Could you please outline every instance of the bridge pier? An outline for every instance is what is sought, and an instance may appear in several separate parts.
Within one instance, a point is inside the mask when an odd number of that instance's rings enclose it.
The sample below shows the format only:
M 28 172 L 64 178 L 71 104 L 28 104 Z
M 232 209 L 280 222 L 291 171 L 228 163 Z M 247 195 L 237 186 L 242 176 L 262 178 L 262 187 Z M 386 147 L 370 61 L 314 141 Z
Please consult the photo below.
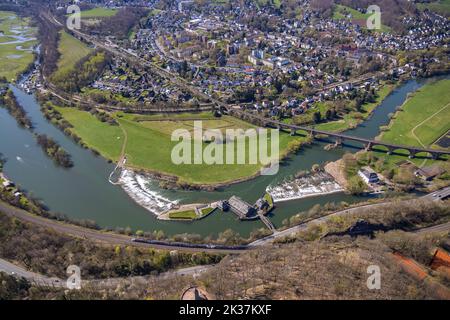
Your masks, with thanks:
M 433 160 L 438 160 L 440 156 L 440 155 L 439 153 L 431 152 L 430 153 Z
M 291 128 L 290 133 L 291 136 L 295 136 L 296 134 L 296 130 L 293 128 Z
M 365 151 L 371 151 L 373 146 L 373 145 L 370 141 L 365 147 Z
M 335 143 L 335 147 L 341 146 L 342 144 L 342 138 L 340 137 L 336 137 Z
M 390 155 L 392 154 L 395 149 L 394 147 L 387 146 L 388 149 L 387 154 Z
M 418 150 L 409 150 L 409 159 L 414 159 L 416 155 L 417 151 Z

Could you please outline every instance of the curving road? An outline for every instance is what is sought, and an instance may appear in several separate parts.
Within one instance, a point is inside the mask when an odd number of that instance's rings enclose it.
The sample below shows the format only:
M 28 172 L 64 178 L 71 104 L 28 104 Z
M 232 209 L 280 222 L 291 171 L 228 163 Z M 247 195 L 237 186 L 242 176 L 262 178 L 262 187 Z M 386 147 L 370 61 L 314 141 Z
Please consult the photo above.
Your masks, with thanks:
M 270 243 L 275 239 L 294 234 L 307 228 L 313 224 L 323 222 L 332 217 L 348 214 L 356 212 L 362 208 L 376 208 L 390 205 L 390 202 L 377 203 L 360 206 L 336 212 L 323 217 L 317 218 L 287 229 L 282 231 L 278 231 L 272 235 L 255 241 L 251 243 L 243 250 L 232 250 L 216 248 L 192 248 L 184 246 L 165 244 L 158 244 L 132 241 L 131 237 L 124 235 L 85 228 L 70 224 L 33 215 L 24 210 L 12 206 L 4 202 L 0 201 L 0 211 L 9 216 L 17 218 L 23 221 L 31 223 L 47 228 L 51 228 L 58 232 L 76 237 L 110 244 L 111 245 L 121 245 L 145 247 L 150 247 L 158 249 L 208 252 L 225 253 L 236 253 L 240 252 Z M 450 196 L 450 187 L 448 187 L 426 195 L 420 198 L 434 201 L 438 201 Z M 405 203 L 411 200 L 403 200 Z
M 58 232 L 81 238 L 107 243 L 111 245 L 128 245 L 144 247 L 151 247 L 159 249 L 172 249 L 192 251 L 235 253 L 242 252 L 269 244 L 276 239 L 291 235 L 306 229 L 312 225 L 323 222 L 334 216 L 339 216 L 356 212 L 362 208 L 390 206 L 390 202 L 365 205 L 333 213 L 323 217 L 315 219 L 279 232 L 267 237 L 260 239 L 249 244 L 246 249 L 239 251 L 231 250 L 200 248 L 190 248 L 171 245 L 162 245 L 134 242 L 128 236 L 109 233 L 88 229 L 33 215 L 25 211 L 9 205 L 0 201 L 0 211 L 9 216 L 14 217 L 26 222 L 36 224 L 40 226 L 53 229 Z M 60 279 L 48 277 L 28 271 L 0 258 L 0 271 L 5 272 L 10 275 L 25 278 L 38 285 L 57 287 L 66 287 L 66 282 Z M 140 277 L 114 278 L 99 280 L 91 280 L 84 282 L 97 287 L 107 287 L 116 286 L 123 281 L 130 281 L 136 283 L 144 283 L 148 280 L 149 276 L 144 276 Z M 159 277 L 184 276 L 188 275 L 196 276 L 215 266 L 211 265 L 205 266 L 198 266 L 181 269 L 160 274 Z M 419 234 L 450 232 L 450 221 L 436 226 L 428 227 L 413 232 Z M 450 192 L 450 187 L 440 190 L 427 195 L 421 198 L 433 201 L 439 201 L 449 196 Z M 411 200 L 404 200 L 403 202 L 407 202 Z
M 49 277 L 29 271 L 0 258 L 0 271 L 18 278 L 24 278 L 33 284 L 40 286 L 60 288 L 67 288 L 67 280 L 54 277 Z M 99 279 L 91 280 L 82 280 L 82 285 L 93 286 L 99 288 L 107 288 L 116 287 L 120 284 L 123 284 L 123 281 L 143 284 L 148 283 L 148 279 L 153 276 L 136 276 L 132 277 Z M 184 268 L 163 273 L 156 276 L 159 278 L 169 278 L 179 276 L 192 276 L 196 277 L 214 267 L 214 265 L 206 265 L 202 266 L 197 266 Z

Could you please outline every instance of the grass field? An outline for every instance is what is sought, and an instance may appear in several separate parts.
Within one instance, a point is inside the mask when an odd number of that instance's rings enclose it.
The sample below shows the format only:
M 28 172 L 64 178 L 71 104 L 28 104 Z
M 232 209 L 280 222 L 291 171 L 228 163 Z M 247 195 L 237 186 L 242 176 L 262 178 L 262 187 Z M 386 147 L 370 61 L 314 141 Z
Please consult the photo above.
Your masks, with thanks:
M 385 98 L 390 94 L 395 87 L 394 85 L 384 85 L 377 93 L 376 101 L 372 103 L 368 103 L 362 106 L 363 112 L 352 112 L 343 116 L 343 118 L 339 120 L 323 123 L 316 125 L 316 128 L 322 130 L 334 132 L 341 132 L 356 126 L 362 121 L 368 118 L 373 111 L 378 105 L 382 103 Z M 321 115 L 324 116 L 324 114 Z
M 333 19 L 339 20 L 343 19 L 347 19 L 347 15 L 351 13 L 351 19 L 354 20 L 361 20 L 359 21 L 366 20 L 371 16 L 371 14 L 363 13 L 359 11 L 349 7 L 342 5 L 336 5 L 333 14 Z M 381 27 L 381 32 L 389 32 L 390 30 L 391 29 L 387 26 L 382 24 Z M 364 27 L 365 29 L 365 25 L 364 23 Z
M 171 219 L 182 219 L 191 220 L 197 218 L 197 215 L 195 211 L 193 210 L 186 210 L 188 211 L 172 212 L 169 215 L 170 220 Z
M 74 68 L 75 64 L 84 57 L 88 55 L 92 50 L 92 49 L 82 42 L 64 31 L 60 31 L 60 38 L 58 46 L 58 50 L 61 55 L 58 61 L 58 69 L 55 73 L 55 76 L 65 73 Z
M 17 76 L 26 70 L 29 65 L 33 62 L 34 57 L 30 49 L 37 44 L 37 40 L 32 40 L 37 29 L 29 27 L 29 19 L 20 18 L 12 12 L 0 11 L 0 38 L 0 77 L 6 77 L 7 80 L 12 81 L 16 80 Z M 13 37 L 15 34 L 13 30 L 20 31 L 21 35 L 31 40 L 18 43 L 7 43 L 16 41 L 17 40 Z M 26 50 L 20 50 L 17 46 L 22 46 L 22 49 L 28 49 Z
M 439 1 L 434 1 L 430 3 L 418 3 L 416 4 L 419 9 L 422 10 L 428 9 L 442 15 L 446 15 L 446 16 L 450 15 L 450 0 L 437 0 Z
M 208 207 L 200 210 L 201 214 L 199 218 L 202 218 L 207 216 L 212 213 L 215 209 L 215 208 Z
M 187 127 L 192 128 L 194 122 L 190 120 L 182 120 L 189 115 L 179 115 L 178 118 L 162 125 L 157 121 L 135 121 L 143 116 L 127 114 L 115 114 L 120 126 L 110 126 L 101 122 L 89 113 L 72 108 L 55 108 L 74 126 L 72 130 L 90 147 L 99 151 L 102 155 L 115 161 L 119 159 L 124 137 L 122 129 L 127 133 L 127 140 L 125 152 L 127 158 L 127 166 L 138 169 L 142 169 L 177 176 L 184 182 L 195 184 L 211 184 L 224 183 L 247 178 L 257 174 L 261 167 L 261 164 L 216 164 L 212 165 L 204 164 L 185 164 L 177 165 L 173 163 L 171 158 L 172 150 L 179 142 L 171 141 L 171 137 L 166 127 L 173 129 Z M 236 119 L 224 117 L 226 119 L 206 120 L 210 128 L 222 126 L 225 122 L 228 127 L 249 128 L 253 126 Z M 289 141 L 304 139 L 300 137 L 293 137 L 283 132 L 280 136 L 280 153 L 286 152 Z M 196 115 L 207 118 L 207 114 Z M 235 143 L 235 154 L 239 144 Z M 247 142 L 246 147 L 247 156 L 249 150 Z M 204 149 L 208 144 L 204 142 Z
M 409 99 L 405 103 L 402 108 L 403 111 L 397 112 L 395 118 L 391 123 L 388 130 L 381 135 L 382 140 L 399 144 L 403 144 L 424 147 L 431 146 L 440 137 L 450 129 L 450 80 L 443 80 L 426 85 L 419 90 Z
M 117 14 L 118 10 L 117 9 L 113 9 L 105 8 L 97 7 L 99 8 L 96 8 L 84 11 L 81 12 L 81 17 L 84 18 L 96 18 L 111 17 Z
M 450 129 L 450 94 L 450 80 L 442 80 L 434 83 L 425 85 L 401 106 L 403 111 L 398 111 L 388 127 L 388 131 L 382 133 L 379 138 L 384 141 L 399 144 L 435 148 L 435 142 Z M 395 154 L 388 156 L 383 153 L 377 153 L 377 156 L 385 160 L 385 168 L 397 170 L 397 163 L 405 160 L 405 155 L 409 155 L 406 150 L 396 150 L 400 155 Z M 444 168 L 449 168 L 445 161 L 440 160 L 438 161 L 420 157 L 429 155 L 419 153 L 417 157 L 409 160 L 417 166 L 422 167 L 436 164 Z
M 112 9 L 100 7 L 99 7 L 91 9 L 82 11 L 81 14 L 81 18 L 90 19 L 111 17 L 117 14 L 118 10 L 119 9 Z
M 101 150 L 99 149 L 104 157 L 116 161 L 120 158 L 121 149 L 124 139 L 124 134 L 119 126 L 112 126 L 101 122 L 94 116 L 87 112 L 84 112 L 74 108 L 67 108 L 55 107 L 56 110 L 63 114 L 64 118 L 74 126 L 73 130 L 78 136 L 82 137 L 87 146 L 96 149 L 102 146 Z

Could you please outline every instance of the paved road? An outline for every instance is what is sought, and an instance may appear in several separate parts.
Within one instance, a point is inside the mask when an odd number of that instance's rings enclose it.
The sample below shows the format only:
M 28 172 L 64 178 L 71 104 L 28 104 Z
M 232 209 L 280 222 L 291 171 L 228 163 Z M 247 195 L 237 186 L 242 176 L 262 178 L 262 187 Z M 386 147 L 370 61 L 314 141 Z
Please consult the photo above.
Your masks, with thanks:
M 440 200 L 444 200 L 444 199 L 449 197 L 450 195 L 450 187 L 446 187 L 448 188 L 445 188 L 429 194 L 423 197 L 425 199 L 436 201 Z
M 32 215 L 25 211 L 11 206 L 3 202 L 0 202 L 0 211 L 8 215 L 30 223 L 34 223 L 43 227 L 51 228 L 62 233 L 95 241 L 105 242 L 114 245 L 128 245 L 150 247 L 162 249 L 172 249 L 194 251 L 203 251 L 224 252 L 227 250 L 216 249 L 176 247 L 132 242 L 128 236 L 114 234 L 88 229 Z M 364 208 L 372 208 L 390 206 L 390 202 L 386 203 L 371 204 L 340 211 L 299 225 L 276 233 L 270 236 L 255 241 L 248 245 L 248 250 L 261 246 L 269 244 L 275 239 L 291 235 L 306 229 L 312 225 L 323 222 L 332 217 L 353 213 Z M 23 277 L 37 284 L 49 286 L 61 287 L 65 287 L 65 281 L 55 278 L 51 278 L 31 272 L 0 259 L 0 270 L 13 275 Z M 195 276 L 213 267 L 211 264 L 207 266 L 199 266 L 182 269 L 161 274 L 160 276 L 163 277 L 191 275 Z M 414 232 L 421 234 L 436 232 L 446 232 L 450 231 L 450 222 L 436 226 L 428 227 Z M 104 280 L 92 280 L 88 282 L 95 286 L 115 286 L 124 279 L 116 278 L 111 278 Z M 446 188 L 422 197 L 422 198 L 437 201 L 443 199 L 443 195 L 449 196 L 450 187 Z M 143 282 L 147 281 L 148 277 L 128 277 L 125 281 Z M 240 251 L 227 251 L 234 253 L 246 251 L 245 250 Z M 401 202 L 407 202 L 411 200 L 405 200 Z
M 381 208 L 385 206 L 389 206 L 391 202 L 384 203 L 370 204 L 349 209 L 333 213 L 323 217 L 315 219 L 287 229 L 282 231 L 279 231 L 271 235 L 257 240 L 249 244 L 249 247 L 255 247 L 264 245 L 272 242 L 276 239 L 282 238 L 299 232 L 305 230 L 314 224 L 324 222 L 332 217 L 344 215 L 354 213 L 364 208 Z M 443 200 L 450 196 L 450 186 L 443 189 L 426 195 L 420 198 L 435 201 Z M 439 226 L 427 228 L 421 232 L 425 232 L 428 230 L 432 231 L 432 228 L 443 229 L 447 228 L 445 224 Z M 411 200 L 405 200 L 400 202 L 408 203 Z
M 222 253 L 236 253 L 244 251 L 229 250 L 213 248 L 191 248 L 183 246 L 170 245 L 166 244 L 162 245 L 158 244 L 139 242 L 133 242 L 129 236 L 95 230 L 81 227 L 70 224 L 33 215 L 27 212 L 0 201 L 0 211 L 12 217 L 47 228 L 51 228 L 58 232 L 80 238 L 107 243 L 113 245 L 123 245 L 145 247 L 150 247 L 158 249 L 174 250 L 211 252 Z M 249 244 L 248 249 L 263 245 L 270 243 L 275 239 L 290 235 L 306 229 L 312 224 L 323 222 L 331 217 L 348 214 L 356 212 L 362 208 L 374 208 L 378 207 L 389 206 L 391 202 L 383 203 L 370 204 L 336 212 L 329 215 L 306 222 L 297 226 L 292 227 L 282 231 L 278 231 L 272 235 L 255 241 Z M 442 199 L 450 194 L 450 187 L 432 193 L 421 198 L 437 201 Z M 410 200 L 406 200 L 402 202 L 407 202 Z
M 379 207 L 379 208 L 390 205 L 390 202 L 386 203 L 370 204 L 349 209 L 333 213 L 301 224 L 284 230 L 283 231 L 279 231 L 271 235 L 257 240 L 249 244 L 249 247 L 256 247 L 268 244 L 272 242 L 277 239 L 281 238 L 298 233 L 298 232 L 303 231 L 307 229 L 312 225 L 321 223 L 326 221 L 332 217 L 340 216 L 353 213 L 358 211 L 364 208 L 369 208 Z
M 54 277 L 49 277 L 28 271 L 5 260 L 0 258 L 0 271 L 16 277 L 21 277 L 26 279 L 32 283 L 41 286 L 61 288 L 66 288 L 66 279 L 62 279 Z M 151 276 L 135 276 L 137 277 L 114 278 L 91 280 L 82 281 L 82 284 L 92 286 L 99 288 L 114 287 L 125 282 L 139 283 L 146 284 Z M 206 265 L 204 266 L 196 266 L 170 271 L 157 275 L 157 277 L 164 278 L 168 278 L 176 276 L 197 276 L 215 266 L 213 265 Z
M 450 222 L 448 222 L 446 223 L 421 229 L 414 231 L 414 233 L 419 234 L 435 233 L 439 233 L 450 232 Z
M 122 245 L 144 247 L 150 247 L 158 249 L 173 250 L 180 250 L 194 252 L 202 251 L 203 252 L 228 253 L 236 253 L 236 251 L 220 249 L 196 248 L 188 248 L 186 247 L 133 242 L 129 236 L 106 232 L 85 228 L 70 224 L 33 215 L 27 212 L 0 201 L 0 211 L 9 216 L 17 218 L 23 221 L 31 223 L 47 228 L 51 228 L 60 233 L 88 240 L 106 243 L 113 245 Z
M 65 282 L 60 279 L 47 277 L 39 274 L 28 271 L 9 262 L 0 258 L 0 271 L 4 272 L 11 275 L 18 277 L 22 277 L 37 285 L 45 286 L 58 287 L 65 287 Z

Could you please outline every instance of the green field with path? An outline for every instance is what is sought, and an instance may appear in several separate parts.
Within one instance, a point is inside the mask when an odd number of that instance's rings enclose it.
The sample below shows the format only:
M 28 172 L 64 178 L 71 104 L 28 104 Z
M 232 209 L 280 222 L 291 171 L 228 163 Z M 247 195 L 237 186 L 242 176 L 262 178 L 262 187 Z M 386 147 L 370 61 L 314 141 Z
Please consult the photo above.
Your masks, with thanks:
M 185 164 L 177 165 L 173 163 L 171 158 L 172 150 L 178 142 L 172 141 L 168 131 L 162 127 L 160 121 L 136 121 L 152 117 L 146 116 L 118 113 L 114 115 L 120 126 L 112 126 L 101 122 L 94 116 L 86 112 L 73 108 L 66 108 L 56 107 L 55 109 L 61 113 L 65 119 L 74 126 L 73 131 L 90 147 L 96 150 L 106 157 L 115 161 L 119 160 L 124 138 L 123 132 L 126 132 L 127 140 L 125 151 L 127 159 L 127 166 L 134 168 L 171 175 L 179 177 L 181 181 L 193 184 L 210 184 L 225 183 L 250 177 L 256 175 L 261 168 L 261 164 L 216 164 L 212 165 L 204 164 Z M 253 126 L 240 120 L 229 117 L 224 117 L 204 121 L 209 124 L 204 128 L 223 128 L 224 123 L 230 128 L 252 128 Z M 194 124 L 192 120 L 186 120 L 187 114 L 176 116 L 171 116 L 172 121 L 166 121 L 166 127 L 170 124 L 171 129 L 182 128 L 192 128 Z M 280 154 L 286 153 L 290 141 L 305 139 L 301 137 L 292 137 L 286 133 L 280 133 Z M 207 114 L 193 115 L 189 116 L 207 118 Z M 235 143 L 235 156 L 237 152 L 238 143 Z M 248 143 L 246 143 L 246 156 L 248 156 Z M 203 143 L 204 149 L 209 143 Z
M 389 126 L 388 130 L 381 135 L 382 141 L 391 142 L 397 144 L 409 145 L 421 147 L 427 147 L 432 146 L 435 141 L 450 129 L 450 80 L 442 80 L 437 82 L 425 85 L 411 96 L 397 113 Z

